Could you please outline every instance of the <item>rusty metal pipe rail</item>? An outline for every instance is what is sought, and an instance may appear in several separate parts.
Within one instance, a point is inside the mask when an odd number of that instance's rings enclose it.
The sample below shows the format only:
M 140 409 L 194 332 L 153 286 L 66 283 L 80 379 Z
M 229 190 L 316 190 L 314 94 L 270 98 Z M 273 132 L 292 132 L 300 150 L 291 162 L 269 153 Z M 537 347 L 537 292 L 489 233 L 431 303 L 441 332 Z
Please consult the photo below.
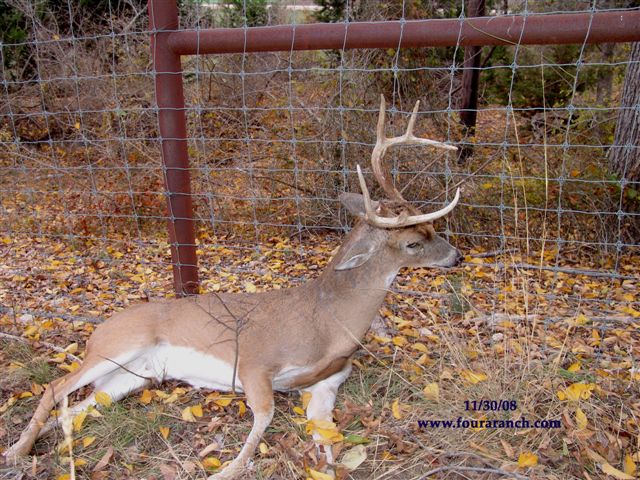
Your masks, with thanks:
M 176 31 L 169 34 L 168 45 L 172 52 L 179 55 L 330 49 L 437 47 L 447 46 L 528 44 L 530 45 L 640 41 L 640 10 L 565 14 L 544 14 L 470 18 L 466 19 L 431 19 L 427 20 L 286 25 L 265 27 L 205 29 Z

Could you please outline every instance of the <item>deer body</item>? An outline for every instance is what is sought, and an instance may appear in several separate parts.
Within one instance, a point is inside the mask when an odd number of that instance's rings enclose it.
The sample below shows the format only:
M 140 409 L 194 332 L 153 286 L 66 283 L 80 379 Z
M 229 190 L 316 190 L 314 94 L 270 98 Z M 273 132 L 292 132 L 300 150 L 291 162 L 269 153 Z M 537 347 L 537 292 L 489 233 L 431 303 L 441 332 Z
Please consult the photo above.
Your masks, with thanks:
M 179 299 L 156 301 L 127 308 L 98 327 L 87 343 L 85 360 L 81 368 L 51 383 L 21 437 L 5 454 L 9 459 L 27 454 L 38 437 L 54 427 L 55 421 L 45 424 L 52 408 L 63 398 L 79 388 L 93 383 L 94 393 L 71 409 L 74 414 L 95 403 L 95 392 L 104 391 L 115 401 L 152 383 L 170 379 L 181 380 L 196 387 L 228 391 L 243 391 L 255 417 L 253 427 L 238 457 L 222 471 L 210 478 L 220 479 L 233 478 L 243 470 L 273 415 L 273 391 L 304 390 L 311 392 L 307 418 L 330 421 L 338 387 L 347 377 L 351 368 L 350 359 L 370 326 L 401 267 L 453 266 L 459 261 L 460 253 L 436 234 L 429 222 L 410 223 L 417 217 L 402 213 L 396 218 L 409 225 L 392 224 L 392 217 L 380 216 L 382 205 L 371 201 L 359 170 L 363 195 L 345 193 L 341 199 L 348 211 L 362 219 L 349 234 L 333 259 L 319 277 L 295 288 L 252 294 L 207 294 Z M 324 447 L 327 463 L 334 463 L 330 447 Z

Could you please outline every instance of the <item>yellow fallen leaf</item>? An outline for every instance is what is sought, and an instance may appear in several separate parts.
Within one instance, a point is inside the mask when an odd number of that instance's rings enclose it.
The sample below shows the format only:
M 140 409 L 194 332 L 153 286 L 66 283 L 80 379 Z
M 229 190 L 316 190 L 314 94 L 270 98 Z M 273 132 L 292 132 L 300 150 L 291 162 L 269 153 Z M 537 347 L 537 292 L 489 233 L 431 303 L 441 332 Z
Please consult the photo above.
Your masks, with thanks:
M 335 477 L 326 473 L 323 473 L 309 468 L 308 472 L 312 480 L 334 480 Z
M 81 366 L 75 361 L 70 364 L 64 364 L 58 365 L 58 368 L 62 369 L 70 373 L 73 372 L 79 368 Z
M 112 401 L 111 397 L 107 393 L 103 391 L 100 391 L 95 394 L 95 399 L 97 404 L 103 406 L 107 407 L 111 406 L 112 402 Z
M 182 419 L 187 422 L 195 422 L 196 420 L 194 414 L 193 414 L 190 406 L 186 406 L 182 411 Z
M 407 344 L 408 342 L 406 338 L 407 337 L 400 336 L 396 336 L 392 338 L 392 343 L 397 346 L 400 347 L 401 347 Z
M 401 419 L 402 418 L 401 407 L 400 409 L 399 399 L 395 399 L 392 404 L 391 408 L 393 416 L 397 419 Z
M 245 285 L 245 291 L 249 293 L 256 293 L 257 289 L 255 285 L 254 284 L 250 282 L 246 282 Z
M 64 349 L 67 353 L 73 354 L 77 353 L 78 349 L 78 344 L 75 342 L 73 342 Z
M 433 382 L 426 385 L 423 391 L 424 394 L 427 399 L 432 400 L 438 402 L 439 400 L 439 387 L 438 383 Z
M 81 467 L 87 464 L 87 461 L 83 459 L 75 459 L 74 462 L 74 466 L 77 467 Z
M 246 406 L 244 402 L 240 400 L 237 402 L 238 408 L 238 413 L 239 417 L 243 417 L 245 415 L 246 411 Z
M 636 472 L 637 470 L 637 466 L 633 459 L 633 458 L 630 454 L 626 454 L 624 460 L 624 472 L 629 475 L 633 476 Z
M 91 445 L 96 439 L 96 437 L 94 436 L 87 436 L 82 439 L 82 444 L 85 448 Z
M 219 468 L 222 464 L 220 460 L 216 457 L 205 457 L 201 462 L 204 468 L 208 469 L 212 469 Z
M 87 410 L 89 416 L 90 416 L 94 418 L 98 418 L 102 417 L 102 414 L 93 406 L 89 406 Z
M 154 392 L 157 397 L 161 399 L 165 399 L 170 396 L 169 395 L 169 394 L 161 390 L 154 390 Z
M 70 474 L 63 474 L 56 477 L 56 480 L 70 480 Z
M 568 400 L 573 402 L 577 402 L 582 399 L 585 400 L 590 398 L 592 391 L 596 389 L 596 385 L 592 383 L 584 384 L 586 383 L 574 383 L 565 389 L 557 392 L 558 398 L 563 401 Z
M 460 375 L 463 379 L 472 384 L 476 384 L 488 379 L 488 376 L 486 374 L 479 372 L 475 372 L 471 370 L 461 370 Z
M 215 404 L 222 407 L 226 407 L 231 403 L 232 399 L 233 398 L 226 397 L 222 397 L 215 400 L 214 401 Z
M 264 455 L 264 454 L 268 453 L 269 448 L 268 447 L 265 442 L 261 442 L 259 445 L 259 449 L 260 453 Z
M 303 391 L 301 395 L 302 404 L 302 408 L 305 409 L 307 408 L 312 397 L 312 393 L 308 391 Z
M 382 344 L 388 343 L 391 342 L 391 339 L 387 337 L 382 337 L 377 335 L 373 335 L 373 338 L 378 342 Z
M 80 431 L 85 420 L 87 416 L 87 412 L 83 411 L 74 417 L 72 421 L 73 426 L 73 430 L 74 432 L 78 432 Z
M 164 427 L 159 427 L 159 430 L 162 436 L 165 440 L 168 438 L 170 431 L 171 430 L 167 427 L 166 427 L 162 426 Z
M 139 401 L 144 404 L 148 404 L 152 401 L 153 397 L 153 393 L 149 390 L 145 389 L 139 398 Z
M 519 456 L 518 461 L 518 465 L 520 468 L 524 468 L 533 466 L 537 465 L 538 461 L 538 456 L 531 452 L 522 452 Z
M 605 474 L 609 475 L 619 480 L 634 480 L 637 478 L 622 471 L 617 469 L 608 463 L 606 462 L 600 466 L 602 470 Z
M 586 428 L 588 424 L 588 420 L 586 416 L 582 410 L 578 407 L 575 414 L 577 426 L 578 426 L 578 429 L 582 430 Z
M 194 417 L 198 417 L 199 418 L 203 416 L 203 412 L 202 405 L 200 404 L 196 404 L 198 405 L 191 406 L 191 413 L 192 413 Z
M 581 362 L 577 361 L 579 362 L 575 362 L 568 367 L 567 370 L 568 371 L 573 373 L 579 371 L 581 368 Z
M 428 353 L 428 350 L 426 346 L 422 343 L 415 343 L 410 347 L 413 349 L 424 353 Z
M 580 314 L 575 318 L 574 323 L 575 325 L 579 325 L 581 326 L 587 324 L 589 320 L 584 314 Z
M 306 432 L 309 434 L 317 433 L 325 441 L 329 444 L 341 441 L 344 439 L 343 435 L 339 432 L 335 423 L 330 421 L 316 419 L 312 419 L 306 423 Z
M 294 413 L 298 414 L 296 415 L 304 416 L 305 414 L 305 410 L 302 408 L 298 406 L 295 406 L 293 409 Z

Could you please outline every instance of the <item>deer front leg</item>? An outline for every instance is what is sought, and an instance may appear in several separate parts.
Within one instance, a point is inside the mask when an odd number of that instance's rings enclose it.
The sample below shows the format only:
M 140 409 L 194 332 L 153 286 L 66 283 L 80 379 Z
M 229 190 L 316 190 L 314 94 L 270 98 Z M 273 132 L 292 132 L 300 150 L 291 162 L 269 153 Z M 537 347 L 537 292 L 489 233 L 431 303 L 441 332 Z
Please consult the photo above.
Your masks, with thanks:
M 333 416 L 332 412 L 335 405 L 335 400 L 339 386 L 344 382 L 351 372 L 351 362 L 347 361 L 345 367 L 340 371 L 313 385 L 302 390 L 311 394 L 311 398 L 307 407 L 307 418 L 310 420 L 315 420 L 333 421 Z M 322 442 L 322 437 L 314 431 L 313 436 L 317 449 L 320 454 L 325 453 L 327 464 L 332 465 L 334 462 L 333 454 L 331 445 L 324 445 Z
M 220 472 L 208 477 L 208 480 L 232 480 L 245 471 L 246 465 L 251 458 L 264 432 L 271 422 L 274 412 L 274 402 L 272 386 L 272 376 L 265 373 L 260 374 L 252 373 L 249 378 L 243 378 L 242 371 L 240 376 L 247 399 L 247 403 L 251 410 L 254 416 L 253 426 L 245 443 L 238 456 L 226 467 Z

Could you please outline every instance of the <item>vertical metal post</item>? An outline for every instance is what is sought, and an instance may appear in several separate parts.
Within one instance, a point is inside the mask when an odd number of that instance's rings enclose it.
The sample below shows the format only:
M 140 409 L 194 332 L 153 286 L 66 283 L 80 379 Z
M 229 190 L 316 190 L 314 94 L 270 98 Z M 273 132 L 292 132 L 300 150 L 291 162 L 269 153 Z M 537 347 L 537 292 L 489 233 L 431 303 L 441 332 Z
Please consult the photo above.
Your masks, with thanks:
M 189 164 L 186 131 L 186 120 L 180 55 L 172 52 L 167 45 L 170 32 L 178 29 L 179 25 L 177 2 L 173 0 L 149 0 L 148 5 L 151 35 L 151 46 L 159 124 L 167 196 L 168 226 L 171 249 L 175 292 L 180 296 L 197 293 L 198 289 L 198 279 L 195 234 L 191 194 Z

